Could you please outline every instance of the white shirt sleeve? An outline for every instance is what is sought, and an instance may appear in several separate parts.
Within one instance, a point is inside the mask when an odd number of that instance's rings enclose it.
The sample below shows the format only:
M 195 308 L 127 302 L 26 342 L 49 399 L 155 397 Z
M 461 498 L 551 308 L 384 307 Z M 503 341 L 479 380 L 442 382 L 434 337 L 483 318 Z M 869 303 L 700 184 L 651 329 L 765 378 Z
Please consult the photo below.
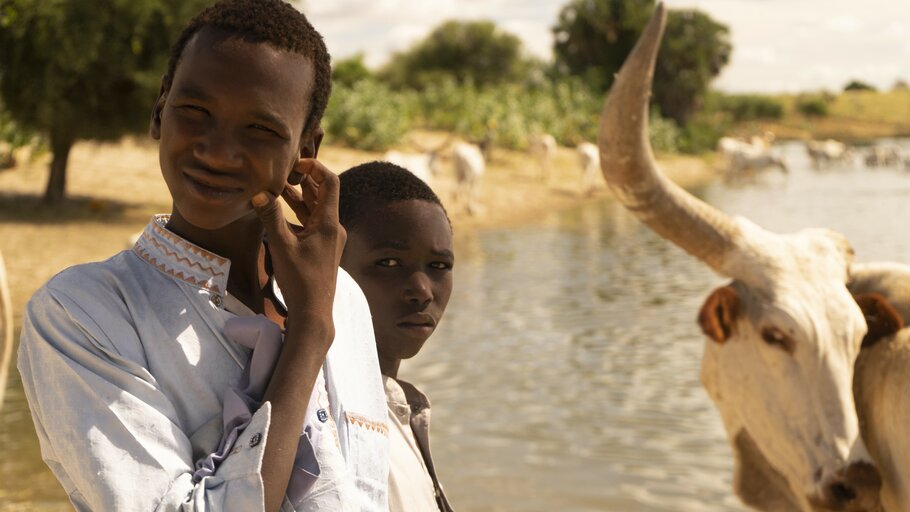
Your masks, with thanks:
M 62 484 L 76 510 L 159 511 L 263 511 L 264 492 L 260 472 L 270 418 L 268 403 L 256 411 L 248 427 L 241 433 L 233 449 L 214 474 L 195 482 L 193 453 L 188 433 L 181 430 L 174 406 L 159 388 L 154 377 L 145 367 L 119 353 L 115 341 L 118 335 L 136 337 L 135 332 L 111 332 L 124 323 L 104 323 L 104 329 L 71 298 L 47 286 L 37 292 L 29 303 L 24 317 L 18 359 L 18 366 L 41 446 L 42 457 Z

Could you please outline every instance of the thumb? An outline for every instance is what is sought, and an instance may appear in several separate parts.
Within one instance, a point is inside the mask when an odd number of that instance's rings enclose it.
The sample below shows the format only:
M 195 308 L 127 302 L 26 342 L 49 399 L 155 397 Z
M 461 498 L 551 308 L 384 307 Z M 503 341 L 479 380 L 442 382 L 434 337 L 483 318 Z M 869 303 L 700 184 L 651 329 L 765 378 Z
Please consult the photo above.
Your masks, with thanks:
M 280 205 L 275 196 L 267 192 L 260 192 L 251 199 L 251 204 L 256 212 L 260 220 L 263 225 L 269 240 L 285 240 L 288 233 L 287 223 L 285 219 Z

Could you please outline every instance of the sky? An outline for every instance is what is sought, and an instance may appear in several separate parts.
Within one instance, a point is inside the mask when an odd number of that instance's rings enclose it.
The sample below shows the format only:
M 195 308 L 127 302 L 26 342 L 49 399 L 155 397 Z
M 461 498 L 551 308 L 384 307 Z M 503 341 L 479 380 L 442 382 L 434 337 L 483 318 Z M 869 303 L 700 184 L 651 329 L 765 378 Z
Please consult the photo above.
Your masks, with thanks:
M 665 0 L 670 9 L 697 8 L 730 27 L 733 46 L 731 61 L 713 84 L 718 89 L 730 92 L 753 92 L 772 93 L 826 90 L 838 91 L 850 80 L 857 79 L 883 89 L 890 88 L 898 78 L 910 82 L 910 0 Z M 338 0 L 328 1 L 304 0 L 297 3 L 324 37 L 334 60 L 362 53 L 370 67 L 379 67 L 393 52 L 407 49 L 445 19 L 493 20 L 499 27 L 520 37 L 528 54 L 552 60 L 552 35 L 550 30 L 566 0 Z

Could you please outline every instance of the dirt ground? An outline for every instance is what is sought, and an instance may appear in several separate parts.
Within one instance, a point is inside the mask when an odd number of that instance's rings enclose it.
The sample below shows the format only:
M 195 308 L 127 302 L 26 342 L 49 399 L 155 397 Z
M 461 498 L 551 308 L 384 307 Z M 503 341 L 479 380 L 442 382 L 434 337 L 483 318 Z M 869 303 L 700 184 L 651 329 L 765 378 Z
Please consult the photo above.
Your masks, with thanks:
M 130 236 L 143 228 L 152 213 L 170 211 L 169 195 L 158 170 L 157 147 L 151 141 L 126 139 L 120 142 L 104 144 L 88 142 L 76 144 L 70 155 L 67 191 L 70 199 L 61 207 L 49 208 L 40 202 L 47 175 L 47 156 L 0 173 L 0 248 L 7 265 L 15 321 L 17 325 L 26 299 L 43 283 L 62 269 L 78 263 L 104 259 L 127 247 Z M 449 211 L 457 235 L 472 230 L 534 223 L 540 211 L 570 208 L 582 201 L 612 200 L 604 184 L 589 194 L 582 191 L 581 168 L 573 148 L 559 147 L 548 178 L 543 180 L 535 163 L 526 153 L 499 149 L 494 151 L 480 186 L 481 213 L 469 216 L 463 206 L 454 202 L 454 179 L 450 157 L 443 152 L 440 173 L 432 184 Z M 713 170 L 704 160 L 691 157 L 673 157 L 661 160 L 663 170 L 674 180 L 684 186 L 696 185 L 712 178 Z M 320 151 L 320 158 L 330 169 L 339 172 L 359 163 L 381 158 L 381 154 L 325 145 Z M 426 133 L 412 137 L 424 148 L 446 138 L 446 134 Z M 400 150 L 415 150 L 406 144 Z

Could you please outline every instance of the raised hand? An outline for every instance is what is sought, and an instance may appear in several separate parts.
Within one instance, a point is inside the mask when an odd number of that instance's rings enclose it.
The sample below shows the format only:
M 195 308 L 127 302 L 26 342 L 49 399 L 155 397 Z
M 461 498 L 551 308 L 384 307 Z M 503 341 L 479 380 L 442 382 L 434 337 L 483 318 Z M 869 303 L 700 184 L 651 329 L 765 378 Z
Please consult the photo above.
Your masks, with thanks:
M 329 322 L 323 326 L 332 329 L 331 316 L 338 268 L 347 235 L 338 220 L 339 178 L 315 159 L 300 159 L 281 195 L 296 215 L 300 225 L 287 223 L 277 198 L 266 192 L 259 193 L 251 202 L 267 233 L 273 269 L 288 310 L 287 328 L 300 321 L 314 321 Z M 290 184 L 299 180 L 299 188 Z

